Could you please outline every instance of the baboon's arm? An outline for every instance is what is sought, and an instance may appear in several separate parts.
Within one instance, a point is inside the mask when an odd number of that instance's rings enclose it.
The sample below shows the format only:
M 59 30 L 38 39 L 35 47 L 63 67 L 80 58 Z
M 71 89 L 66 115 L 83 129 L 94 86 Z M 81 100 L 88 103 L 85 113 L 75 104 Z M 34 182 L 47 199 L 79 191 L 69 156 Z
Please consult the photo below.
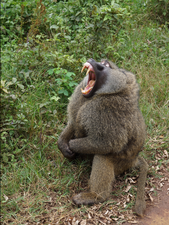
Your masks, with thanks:
M 83 138 L 73 139 L 69 141 L 69 146 L 72 152 L 83 154 L 107 154 L 111 152 L 112 150 L 112 146 L 108 145 L 108 143 L 105 143 L 103 140 L 99 142 L 100 141 L 96 141 L 90 140 L 90 138 L 89 137 L 85 137 Z

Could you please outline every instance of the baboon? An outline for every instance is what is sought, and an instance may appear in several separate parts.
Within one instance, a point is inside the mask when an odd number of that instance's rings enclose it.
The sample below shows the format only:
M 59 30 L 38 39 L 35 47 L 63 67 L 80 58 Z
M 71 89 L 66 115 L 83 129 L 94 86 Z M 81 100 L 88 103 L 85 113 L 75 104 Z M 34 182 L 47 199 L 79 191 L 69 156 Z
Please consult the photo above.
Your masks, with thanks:
M 89 59 L 83 66 L 82 71 L 87 67 L 87 72 L 85 77 L 82 81 L 76 88 L 72 96 L 68 105 L 68 123 L 58 139 L 58 147 L 66 158 L 74 158 L 76 154 L 93 155 L 92 169 L 89 182 L 90 186 L 90 191 L 77 194 L 73 198 L 73 202 L 79 205 L 84 204 L 88 205 L 105 201 L 110 195 L 112 188 L 112 183 L 116 176 L 131 168 L 136 167 L 140 167 L 140 177 L 139 175 L 135 210 L 136 214 L 142 216 L 146 206 L 144 196 L 144 191 L 148 167 L 146 162 L 139 154 L 145 141 L 145 125 L 144 120 L 138 106 L 139 91 L 139 87 L 136 81 L 135 75 L 130 72 L 119 68 L 112 62 L 104 60 L 99 63 L 93 59 Z

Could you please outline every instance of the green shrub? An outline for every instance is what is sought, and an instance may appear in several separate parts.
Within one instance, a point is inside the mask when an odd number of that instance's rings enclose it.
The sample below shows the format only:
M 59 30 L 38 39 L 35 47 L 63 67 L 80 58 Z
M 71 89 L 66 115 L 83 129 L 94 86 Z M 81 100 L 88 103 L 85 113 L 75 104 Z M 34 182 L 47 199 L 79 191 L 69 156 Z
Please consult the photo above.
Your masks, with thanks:
M 66 2 L 59 2 L 54 8 L 53 6 L 49 7 L 48 12 L 47 22 L 50 24 L 50 28 L 54 38 L 57 50 L 62 49 L 62 52 L 69 52 L 73 57 L 86 58 L 92 57 L 97 59 L 103 58 L 106 56 L 112 55 L 112 49 L 110 47 L 116 39 L 119 31 L 121 28 L 124 20 L 128 14 L 125 8 L 120 7 L 120 5 L 111 0 L 103 1 L 76 1 L 70 0 Z M 95 50 L 97 45 L 97 51 Z
M 14 38 L 18 40 L 18 38 L 22 38 L 23 36 L 27 36 L 27 34 L 30 28 L 31 23 L 31 19 L 33 11 L 33 8 L 35 8 L 38 1 L 38 0 L 33 1 L 33 0 L 28 1 L 24 1 L 16 0 L 17 1 L 11 0 L 5 0 L 1 2 L 1 27 L 2 31 L 3 43 L 5 43 L 14 39 Z
M 58 101 L 60 98 L 62 101 L 63 102 L 68 102 L 68 98 L 71 94 L 73 92 L 74 88 L 77 84 L 74 80 L 73 82 L 73 77 L 71 76 L 75 76 L 75 74 L 71 72 L 69 72 L 65 69 L 59 68 L 55 68 L 47 71 L 49 75 L 51 75 L 52 77 L 53 73 L 56 77 L 55 81 L 50 84 L 53 85 L 53 83 L 56 83 L 55 93 L 57 93 L 58 94 L 53 96 L 49 99 L 52 100 Z

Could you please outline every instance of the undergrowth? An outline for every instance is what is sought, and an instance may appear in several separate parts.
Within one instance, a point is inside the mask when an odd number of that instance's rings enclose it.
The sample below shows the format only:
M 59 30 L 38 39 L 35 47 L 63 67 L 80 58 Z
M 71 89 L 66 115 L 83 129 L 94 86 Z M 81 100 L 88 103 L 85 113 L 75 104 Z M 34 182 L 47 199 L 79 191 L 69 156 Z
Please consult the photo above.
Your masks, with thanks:
M 63 158 L 57 147 L 57 140 L 59 135 L 66 123 L 66 107 L 70 96 L 78 82 L 83 78 L 80 72 L 83 63 L 89 58 L 99 59 L 107 58 L 113 61 L 119 66 L 135 73 L 141 89 L 140 94 L 140 108 L 147 124 L 147 138 L 143 153 L 144 157 L 152 164 L 151 160 L 155 158 L 153 152 L 168 150 L 169 138 L 168 134 L 169 122 L 169 94 L 168 90 L 169 76 L 169 38 L 168 23 L 166 19 L 168 11 L 168 3 L 164 0 L 165 8 L 162 12 L 158 8 L 158 18 L 154 17 L 157 6 L 151 1 L 147 1 L 147 5 L 141 0 L 129 1 L 96 1 L 92 0 L 86 1 L 22 1 L 24 2 L 10 0 L 1 2 L 2 12 L 1 18 L 2 52 L 2 72 L 0 89 L 1 95 L 1 129 L 1 157 L 2 189 L 1 193 L 2 205 L 2 218 L 3 224 L 22 224 L 28 222 L 37 224 L 41 217 L 56 211 L 67 214 L 72 206 L 70 198 L 74 193 L 86 189 L 91 167 L 89 161 L 83 161 L 79 159 L 72 163 Z M 76 215 L 77 209 L 73 209 L 72 213 Z M 88 210 L 83 206 L 82 211 L 86 212 Z M 153 142 L 160 139 L 160 142 Z

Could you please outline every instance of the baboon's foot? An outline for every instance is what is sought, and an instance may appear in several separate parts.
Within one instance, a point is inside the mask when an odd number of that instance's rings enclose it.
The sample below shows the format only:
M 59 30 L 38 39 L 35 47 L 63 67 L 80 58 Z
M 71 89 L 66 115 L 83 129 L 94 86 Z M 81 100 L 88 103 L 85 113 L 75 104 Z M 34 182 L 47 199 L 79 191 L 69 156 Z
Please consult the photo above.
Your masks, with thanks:
M 137 200 L 136 202 L 135 209 L 135 213 L 139 216 L 143 217 L 143 214 L 146 208 L 146 205 L 145 200 Z
M 103 202 L 104 200 L 103 198 L 99 197 L 94 193 L 90 192 L 83 192 L 78 194 L 72 197 L 74 198 L 72 199 L 75 204 L 80 205 L 93 205 L 94 203 Z

